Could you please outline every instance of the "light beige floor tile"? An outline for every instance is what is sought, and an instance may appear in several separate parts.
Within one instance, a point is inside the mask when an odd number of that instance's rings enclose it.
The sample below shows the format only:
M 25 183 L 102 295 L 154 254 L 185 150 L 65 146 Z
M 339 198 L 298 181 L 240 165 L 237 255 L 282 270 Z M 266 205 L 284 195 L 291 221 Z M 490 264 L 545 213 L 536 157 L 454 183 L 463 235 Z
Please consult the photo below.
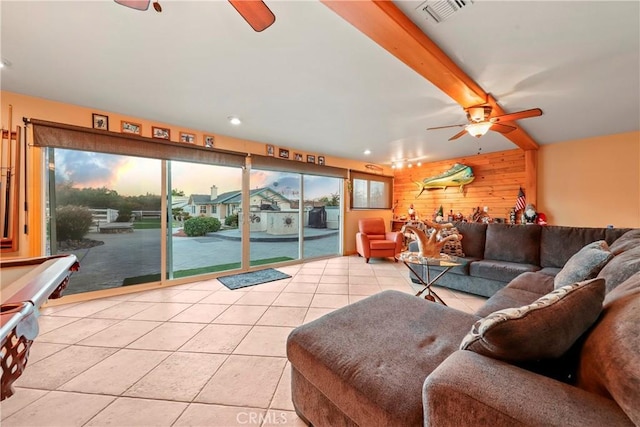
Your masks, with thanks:
M 40 316 L 38 320 L 39 335 L 42 335 L 64 326 L 81 319 L 80 317 L 74 317 L 52 316 Z
M 272 304 L 274 300 L 279 296 L 279 292 L 249 292 L 237 301 L 236 304 L 241 305 L 251 305 L 268 306 Z
M 133 316 L 129 319 L 136 320 L 163 321 L 167 321 L 188 308 L 192 306 L 192 304 L 184 303 L 155 303 L 155 304 Z
M 314 296 L 310 306 L 312 307 L 331 308 L 339 308 L 349 304 L 348 296 L 346 295 L 319 294 L 314 295 Z
M 206 290 L 185 290 L 175 295 L 170 296 L 167 301 L 174 302 L 191 303 L 195 303 L 200 301 L 214 293 L 216 291 Z
M 393 267 L 389 268 L 385 268 L 381 269 L 381 268 L 374 269 L 374 274 L 379 280 L 383 279 L 387 280 L 388 279 L 398 278 L 402 277 L 405 273 L 405 271 Z
M 149 372 L 170 355 L 170 352 L 122 349 L 74 378 L 60 387 L 61 390 L 89 393 L 119 395 Z
M 328 308 L 320 308 L 310 307 L 307 313 L 303 322 L 303 323 L 307 323 L 317 319 L 326 314 L 331 312 L 335 310 L 336 309 Z
M 323 272 L 323 276 L 348 276 L 348 272 L 349 270 L 347 266 L 343 267 L 332 266 L 328 266 Z
M 188 308 L 169 320 L 171 322 L 181 322 L 204 323 L 209 323 L 212 321 L 223 312 L 230 307 L 229 305 L 197 303 Z
M 291 279 L 290 284 L 298 283 L 311 284 L 315 284 L 319 283 L 322 273 L 316 274 L 305 274 L 301 272 L 297 274 Z
M 303 307 L 308 307 L 313 299 L 313 293 L 288 293 L 282 292 L 271 305 L 276 306 Z
M 156 350 L 175 351 L 196 335 L 206 324 L 194 323 L 165 322 L 127 346 L 127 348 L 136 349 Z
M 218 324 L 254 325 L 266 311 L 268 307 L 259 305 L 241 305 L 239 301 L 238 304 L 231 306 L 214 320 L 213 323 Z
M 279 267 L 278 266 L 278 270 L 286 274 L 293 276 L 299 272 L 302 266 L 298 265 L 291 265 L 293 266 Z
M 136 314 L 152 306 L 155 303 L 147 302 L 120 301 L 118 304 L 101 311 L 95 313 L 90 316 L 92 318 L 100 318 L 122 320 L 127 319 Z
M 85 425 L 94 427 L 101 426 L 124 426 L 128 427 L 141 426 L 156 427 L 167 426 L 171 426 L 186 408 L 188 403 L 162 401 L 122 397 L 117 399 Z
M 378 281 L 376 277 L 372 275 L 362 276 L 355 275 L 350 275 L 349 278 L 349 284 L 352 285 L 379 285 Z
M 64 304 L 48 306 L 46 304 L 42 307 L 40 311 L 41 315 L 52 315 L 54 314 L 70 308 L 79 304 L 81 303 L 70 303 L 68 304 Z
M 171 302 L 171 297 L 174 297 L 184 291 L 177 289 L 172 289 L 157 289 L 144 292 L 137 296 L 131 299 L 131 301 L 154 302 Z
M 262 425 L 264 427 L 284 426 L 289 427 L 306 427 L 307 425 L 293 410 L 289 411 L 277 410 L 268 410 Z
M 284 326 L 295 327 L 301 325 L 307 312 L 307 307 L 289 307 L 271 306 L 267 310 L 257 323 L 258 325 L 277 326 Z
M 378 285 L 349 285 L 349 295 L 373 295 L 377 293 L 381 292 L 381 287 Z
M 349 282 L 349 278 L 348 274 L 344 274 L 346 275 L 323 275 L 321 279 L 320 284 L 348 284 Z
M 218 353 L 230 354 L 242 340 L 250 330 L 251 326 L 241 325 L 211 324 L 204 328 L 189 341 L 179 349 L 180 351 L 191 352 Z
M 317 288 L 318 284 L 316 283 L 298 283 L 290 282 L 281 293 L 307 293 L 311 294 L 315 292 Z
M 377 280 L 377 283 L 382 286 L 385 285 L 406 285 L 406 280 L 400 275 L 395 275 L 393 276 L 376 276 Z
M 260 408 L 267 408 L 272 398 L 286 362 L 286 358 L 253 356 L 232 355 L 228 358 L 195 399 L 196 402 L 255 407 Z
M 53 391 L 27 406 L 22 410 L 9 417 L 2 422 L 3 427 L 16 426 L 34 427 L 39 426 L 82 426 L 116 398 L 108 396 Z
M 238 406 L 227 406 L 193 403 L 191 403 L 174 425 L 176 427 L 201 427 L 205 426 L 210 427 L 256 426 L 259 426 L 265 417 L 266 409 L 251 408 Z
M 189 285 L 189 289 L 196 290 L 208 290 L 215 291 L 227 288 L 217 280 L 213 279 L 214 280 L 210 280 L 194 283 Z
M 289 327 L 261 326 L 255 326 L 247 335 L 243 340 L 232 353 L 235 354 L 269 356 L 286 357 L 286 341 L 293 328 Z
M 445 298 L 447 297 L 443 298 L 443 299 L 448 306 L 467 313 L 471 312 L 471 310 L 468 305 L 467 305 L 462 301 L 460 299 L 454 298 Z
M 64 344 L 58 344 L 42 342 L 36 340 L 32 345 L 29 353 L 29 357 L 28 362 L 30 366 L 35 363 L 60 351 L 63 349 L 68 347 L 70 345 Z
M 406 284 L 400 284 L 398 285 L 382 285 L 380 286 L 382 291 L 387 290 L 393 290 L 414 295 L 415 295 L 416 291 L 411 287 Z
M 38 340 L 42 342 L 47 342 L 65 344 L 73 344 L 113 325 L 118 322 L 117 320 L 107 319 L 97 319 L 83 318 L 63 327 L 54 330 L 45 334 L 40 335 Z
M 85 317 L 113 306 L 119 304 L 119 302 L 111 300 L 98 299 L 91 301 L 83 302 L 73 306 L 65 310 L 60 311 L 56 313 L 57 316 L 74 317 Z
M 110 348 L 75 346 L 70 346 L 44 359 L 32 364 L 30 363 L 22 375 L 16 382 L 16 386 L 50 390 L 54 390 L 96 364 L 102 361 L 115 353 L 118 349 Z
M 347 295 L 349 292 L 349 285 L 345 284 L 328 284 L 323 282 L 319 284 L 316 293 L 321 294 L 340 294 Z
M 228 305 L 236 303 L 238 300 L 247 294 L 247 292 L 237 291 L 224 290 L 220 290 L 207 297 L 200 301 L 200 303 L 204 303 L 219 304 Z
M 162 322 L 124 320 L 81 341 L 77 344 L 91 346 L 114 347 L 122 348 L 126 346 L 146 334 L 150 331 L 162 324 Z
M 291 279 L 283 279 L 250 287 L 246 288 L 242 288 L 247 291 L 254 292 L 275 292 L 280 293 L 289 283 Z
M 308 268 L 304 265 L 298 273 L 297 273 L 295 277 L 309 276 L 310 278 L 313 277 L 319 277 L 323 274 L 324 270 L 324 267 L 320 268 Z
M 349 304 L 352 304 L 359 301 L 364 299 L 368 297 L 367 295 L 349 295 Z
M 291 366 L 289 362 L 287 362 L 282 375 L 280 379 L 270 406 L 271 409 L 293 411 L 294 409 L 291 392 Z
M 0 415 L 2 420 L 25 408 L 25 407 L 39 399 L 49 392 L 45 390 L 41 390 L 24 388 L 15 388 L 14 393 L 10 398 L 7 398 L 0 403 Z
M 135 397 L 179 401 L 192 401 L 202 388 L 227 358 L 227 356 L 218 354 L 175 352 L 125 392 L 124 395 Z

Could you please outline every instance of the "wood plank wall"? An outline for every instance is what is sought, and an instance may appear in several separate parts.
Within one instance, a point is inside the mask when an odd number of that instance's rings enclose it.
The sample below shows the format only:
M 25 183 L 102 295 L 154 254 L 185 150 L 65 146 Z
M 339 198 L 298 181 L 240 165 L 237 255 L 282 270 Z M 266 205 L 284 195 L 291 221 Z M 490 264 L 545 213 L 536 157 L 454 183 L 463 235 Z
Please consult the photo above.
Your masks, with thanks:
M 446 220 L 450 209 L 467 217 L 472 214 L 474 208 L 489 207 L 488 214 L 494 218 L 505 218 L 508 222 L 509 212 L 515 203 L 520 187 L 525 188 L 525 151 L 518 149 L 428 163 L 410 168 L 406 166 L 402 169 L 394 171 L 394 218 L 407 214 L 410 204 L 414 204 L 419 216 L 431 218 L 436 210 L 442 205 Z M 474 181 L 464 187 L 464 192 L 459 192 L 459 187 L 450 187 L 446 189 L 425 190 L 417 199 L 419 188 L 414 182 L 443 173 L 456 163 L 460 163 L 471 167 L 475 177 Z

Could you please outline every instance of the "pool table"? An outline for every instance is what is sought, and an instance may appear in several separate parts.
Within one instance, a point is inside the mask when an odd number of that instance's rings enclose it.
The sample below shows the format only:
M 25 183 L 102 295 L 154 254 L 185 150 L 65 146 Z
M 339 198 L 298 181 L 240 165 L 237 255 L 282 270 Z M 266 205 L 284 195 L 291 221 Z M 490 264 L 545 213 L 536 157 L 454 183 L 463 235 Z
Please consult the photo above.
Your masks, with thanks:
M 72 271 L 77 271 L 79 264 L 75 255 L 62 255 L 15 260 L 0 261 L 1 302 L 0 321 L 0 336 L 1 340 L 0 363 L 2 370 L 0 396 L 1 401 L 13 395 L 13 382 L 23 373 L 27 363 L 31 344 L 38 334 L 38 327 L 37 318 L 39 314 L 39 308 L 49 299 L 59 298 L 66 287 Z

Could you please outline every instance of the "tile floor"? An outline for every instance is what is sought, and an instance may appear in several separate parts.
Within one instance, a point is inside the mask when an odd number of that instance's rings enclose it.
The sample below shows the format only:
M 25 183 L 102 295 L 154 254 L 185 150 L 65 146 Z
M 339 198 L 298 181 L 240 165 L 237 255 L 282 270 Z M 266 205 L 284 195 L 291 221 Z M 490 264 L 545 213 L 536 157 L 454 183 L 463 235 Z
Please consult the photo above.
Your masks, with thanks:
M 263 426 L 280 425 L 301 426 L 305 424 L 295 415 L 290 398 L 290 372 L 285 353 L 286 338 L 294 327 L 317 318 L 331 311 L 386 289 L 414 292 L 405 265 L 390 260 L 374 259 L 368 264 L 356 255 L 312 262 L 278 269 L 289 274 L 291 278 L 252 287 L 231 291 L 214 279 L 162 289 L 44 308 L 40 320 L 40 334 L 32 348 L 28 368 L 16 384 L 16 394 L 0 404 L 1 426 L 225 426 L 248 425 Z M 439 288 L 439 294 L 449 306 L 472 313 L 485 302 L 483 298 Z

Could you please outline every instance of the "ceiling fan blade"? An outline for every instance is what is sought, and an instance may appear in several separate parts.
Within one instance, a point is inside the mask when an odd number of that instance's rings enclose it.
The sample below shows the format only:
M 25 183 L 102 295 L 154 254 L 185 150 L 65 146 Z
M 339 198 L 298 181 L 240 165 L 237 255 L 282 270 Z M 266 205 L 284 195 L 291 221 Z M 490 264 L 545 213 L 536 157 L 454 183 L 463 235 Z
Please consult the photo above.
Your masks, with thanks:
M 467 133 L 466 129 L 464 129 L 458 133 L 447 140 L 451 141 L 455 140 L 461 137 Z
M 146 11 L 148 9 L 150 2 L 150 0 L 113 0 L 117 3 L 124 6 L 138 10 L 142 11 Z
M 455 125 L 450 125 L 446 126 L 434 127 L 427 128 L 427 130 L 433 130 L 449 128 L 456 127 L 462 127 L 468 125 L 466 124 L 459 124 Z
M 534 109 L 526 110 L 518 112 L 503 115 L 490 118 L 489 120 L 493 123 L 513 121 L 516 120 L 533 117 L 539 116 L 543 114 L 541 109 L 536 108 Z
M 490 130 L 495 131 L 501 133 L 508 133 L 513 131 L 517 129 L 516 127 L 502 124 L 498 123 L 493 123 L 490 129 Z
M 228 0 L 238 12 L 256 32 L 261 32 L 267 28 L 275 22 L 275 16 L 262 0 Z

